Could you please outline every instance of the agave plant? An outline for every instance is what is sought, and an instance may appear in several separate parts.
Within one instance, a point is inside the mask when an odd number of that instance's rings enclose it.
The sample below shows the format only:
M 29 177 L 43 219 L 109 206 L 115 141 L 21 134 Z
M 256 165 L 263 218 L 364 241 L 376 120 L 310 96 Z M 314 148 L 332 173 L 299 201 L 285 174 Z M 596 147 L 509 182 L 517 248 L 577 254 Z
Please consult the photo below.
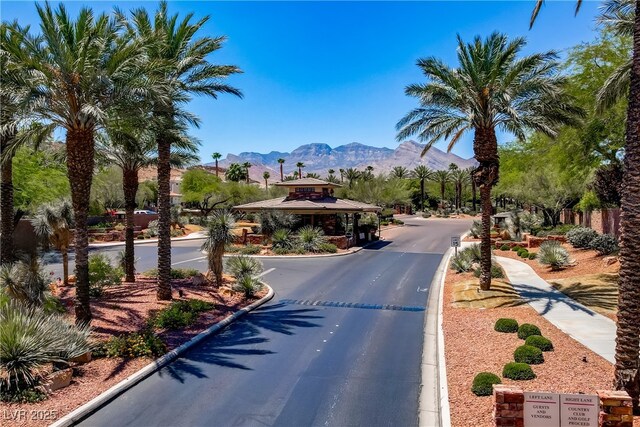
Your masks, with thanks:
M 294 246 L 294 242 L 292 238 L 291 233 L 288 229 L 278 229 L 273 232 L 272 239 L 272 246 L 274 250 L 278 248 L 283 249 L 290 249 Z
M 253 296 L 262 289 L 263 284 L 259 279 L 249 275 L 246 275 L 239 278 L 236 282 L 234 289 L 244 292 L 245 297 L 249 298 Z
M 65 321 L 59 314 L 47 314 L 40 308 L 33 306 L 27 306 L 16 301 L 11 301 L 0 306 L 0 355 L 0 387 L 11 389 L 17 389 L 34 385 L 38 379 L 38 372 L 44 365 L 54 362 L 62 362 L 85 353 L 91 349 L 89 338 L 90 330 L 88 326 L 75 326 Z
M 227 271 L 238 280 L 245 276 L 250 276 L 254 277 L 263 271 L 263 265 L 258 259 L 244 255 L 237 255 L 229 258 L 226 263 Z
M 568 252 L 558 241 L 546 241 L 541 245 L 537 255 L 537 258 L 540 264 L 550 266 L 552 270 L 559 270 L 570 264 L 571 262 Z
M 467 272 L 471 270 L 473 262 L 467 255 L 462 252 L 452 258 L 451 263 L 451 268 L 458 273 Z
M 310 226 L 306 226 L 299 229 L 299 233 L 298 238 L 301 246 L 305 251 L 310 252 L 316 252 L 320 251 L 322 244 L 326 242 L 326 237 L 325 239 L 324 232 L 319 228 Z

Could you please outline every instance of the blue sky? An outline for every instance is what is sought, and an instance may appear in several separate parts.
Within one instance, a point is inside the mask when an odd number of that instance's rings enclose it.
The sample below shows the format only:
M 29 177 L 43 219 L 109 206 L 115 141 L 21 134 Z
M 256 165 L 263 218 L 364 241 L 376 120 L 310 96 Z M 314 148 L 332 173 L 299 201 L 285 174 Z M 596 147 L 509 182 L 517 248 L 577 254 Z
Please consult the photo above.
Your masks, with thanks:
M 528 40 L 527 53 L 552 49 L 560 51 L 594 38 L 595 18 L 599 2 L 585 2 L 578 16 L 573 15 L 575 1 L 547 1 L 533 30 L 529 31 L 528 24 L 533 1 L 468 2 L 458 1 L 394 2 L 245 2 L 170 2 L 170 11 L 212 16 L 202 32 L 208 35 L 226 35 L 228 40 L 225 47 L 211 56 L 212 62 L 239 65 L 245 73 L 229 78 L 229 83 L 241 89 L 245 95 L 244 99 L 223 95 L 217 100 L 198 98 L 193 100 L 189 108 L 202 119 L 202 127 L 191 132 L 202 141 L 201 158 L 208 163 L 211 152 L 236 153 L 243 151 L 289 151 L 304 143 L 326 143 L 333 147 L 351 142 L 394 148 L 397 144 L 394 125 L 402 115 L 415 106 L 415 101 L 405 96 L 403 90 L 407 84 L 424 81 L 414 62 L 420 57 L 436 56 L 455 66 L 456 33 L 467 40 L 476 35 L 485 36 L 496 30 L 515 36 L 526 36 Z M 23 24 L 38 24 L 33 1 L 12 2 L 2 0 L 0 13 L 3 20 L 17 20 Z M 99 11 L 110 11 L 114 4 L 125 10 L 141 6 L 154 10 L 157 2 L 73 2 L 65 2 L 72 13 L 85 4 Z M 453 150 L 464 158 L 472 156 L 470 136 Z

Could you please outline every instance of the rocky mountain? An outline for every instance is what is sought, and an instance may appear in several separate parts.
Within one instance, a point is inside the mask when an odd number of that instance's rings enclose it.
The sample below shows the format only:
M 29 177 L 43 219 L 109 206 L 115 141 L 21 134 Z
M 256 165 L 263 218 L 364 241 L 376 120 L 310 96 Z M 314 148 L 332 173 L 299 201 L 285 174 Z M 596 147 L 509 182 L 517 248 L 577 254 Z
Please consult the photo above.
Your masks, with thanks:
M 394 166 L 402 166 L 412 169 L 421 164 L 436 170 L 447 169 L 451 163 L 456 163 L 461 169 L 476 165 L 475 159 L 464 159 L 454 154 L 444 152 L 434 147 L 421 159 L 420 154 L 424 146 L 414 141 L 405 141 L 395 149 L 383 147 L 375 147 L 355 142 L 333 148 L 326 144 L 316 143 L 302 145 L 289 153 L 274 151 L 265 154 L 254 152 L 243 152 L 236 155 L 228 153 L 227 158 L 220 162 L 221 167 L 228 167 L 229 164 L 249 162 L 253 165 L 250 169 L 250 178 L 263 183 L 262 175 L 265 170 L 271 174 L 271 181 L 279 180 L 279 165 L 277 161 L 280 157 L 285 159 L 284 168 L 285 174 L 289 174 L 298 169 L 295 164 L 302 161 L 305 165 L 303 172 L 313 172 L 325 177 L 328 169 L 336 170 L 350 168 L 356 168 L 363 169 L 369 165 L 374 167 L 374 173 L 389 172 Z

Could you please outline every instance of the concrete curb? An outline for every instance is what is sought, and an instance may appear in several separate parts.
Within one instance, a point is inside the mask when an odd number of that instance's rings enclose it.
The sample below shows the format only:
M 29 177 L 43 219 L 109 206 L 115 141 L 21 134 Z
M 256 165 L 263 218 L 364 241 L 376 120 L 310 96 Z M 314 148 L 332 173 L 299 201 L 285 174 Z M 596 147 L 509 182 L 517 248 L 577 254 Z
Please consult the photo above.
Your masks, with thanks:
M 125 246 L 126 242 L 122 241 L 114 242 L 92 243 L 88 244 L 90 249 L 96 249 L 114 247 L 121 246 Z M 185 236 L 171 239 L 172 242 L 177 242 L 195 240 L 203 240 L 208 237 L 199 235 L 194 237 Z M 136 245 L 153 244 L 158 243 L 158 238 L 154 239 L 134 240 L 134 246 Z
M 432 281 L 428 298 L 427 313 L 425 321 L 421 369 L 421 387 L 419 401 L 419 427 L 432 427 L 436 426 L 445 427 L 451 426 L 450 409 L 446 368 L 443 322 L 443 310 L 444 286 L 448 264 L 453 252 L 453 248 L 449 248 L 444 254 Z M 459 240 L 463 240 L 468 233 L 463 233 Z M 437 342 L 434 349 L 428 344 Z
M 174 360 L 187 350 L 200 342 L 204 339 L 226 327 L 242 316 L 250 312 L 259 307 L 273 298 L 274 294 L 273 288 L 265 284 L 268 289 L 267 295 L 259 300 L 243 308 L 210 327 L 175 349 L 164 355 L 143 368 L 110 388 L 90 401 L 61 418 L 48 427 L 62 427 L 71 426 L 85 418 L 115 398 L 142 381 Z

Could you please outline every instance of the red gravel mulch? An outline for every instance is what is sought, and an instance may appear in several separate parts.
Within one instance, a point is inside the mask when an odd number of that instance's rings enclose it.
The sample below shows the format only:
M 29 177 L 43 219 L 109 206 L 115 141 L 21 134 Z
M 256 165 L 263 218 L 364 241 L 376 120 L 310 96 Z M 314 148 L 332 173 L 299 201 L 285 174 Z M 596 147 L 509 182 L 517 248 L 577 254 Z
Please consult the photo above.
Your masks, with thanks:
M 592 393 L 599 389 L 608 389 L 612 387 L 613 375 L 613 366 L 608 362 L 562 332 L 546 320 L 526 304 L 517 307 L 482 309 L 452 308 L 452 290 L 454 281 L 473 279 L 472 274 L 458 274 L 448 271 L 445 284 L 444 311 L 444 321 L 445 349 L 452 422 L 453 427 L 492 426 L 492 408 L 491 397 L 477 397 L 470 391 L 473 378 L 477 373 L 485 371 L 492 372 L 501 377 L 502 369 L 506 363 L 513 361 L 513 351 L 524 342 L 514 334 L 499 333 L 493 330 L 495 321 L 502 317 L 514 318 L 520 323 L 532 323 L 539 326 L 544 336 L 548 337 L 553 343 L 556 351 L 544 353 L 545 363 L 531 366 L 538 377 L 534 380 L 517 382 L 502 378 L 504 384 L 516 383 L 527 391 L 577 392 Z
M 100 358 L 83 365 L 74 365 L 74 375 L 70 386 L 53 392 L 46 401 L 30 404 L 2 404 L 4 412 L 7 416 L 2 419 L 2 426 L 45 426 L 67 414 L 92 399 L 151 362 L 151 358 L 126 359 L 122 358 Z M 136 282 L 107 287 L 100 298 L 92 299 L 92 305 L 94 337 L 101 340 L 124 333 L 137 331 L 145 327 L 149 315 L 167 306 L 170 302 L 156 300 L 156 284 L 154 279 L 139 277 Z M 245 299 L 243 294 L 230 291 L 229 289 L 219 291 L 211 285 L 194 285 L 190 278 L 172 281 L 174 299 L 180 299 L 179 291 L 183 291 L 182 298 L 195 298 L 215 303 L 214 310 L 202 313 L 194 324 L 182 330 L 162 331 L 157 332 L 170 350 L 177 347 L 199 333 L 243 307 L 264 296 L 267 291 L 265 287 L 254 299 Z M 68 311 L 67 315 L 72 318 L 73 302 L 75 287 L 61 287 L 57 292 Z M 45 415 L 49 415 L 48 420 L 38 420 Z M 10 413 L 19 414 L 11 420 Z M 230 277 L 225 277 L 225 282 L 229 282 Z M 21 413 L 12 411 L 27 411 Z

